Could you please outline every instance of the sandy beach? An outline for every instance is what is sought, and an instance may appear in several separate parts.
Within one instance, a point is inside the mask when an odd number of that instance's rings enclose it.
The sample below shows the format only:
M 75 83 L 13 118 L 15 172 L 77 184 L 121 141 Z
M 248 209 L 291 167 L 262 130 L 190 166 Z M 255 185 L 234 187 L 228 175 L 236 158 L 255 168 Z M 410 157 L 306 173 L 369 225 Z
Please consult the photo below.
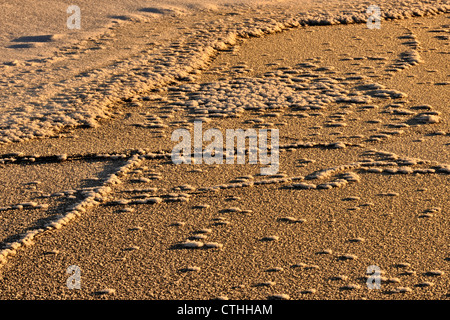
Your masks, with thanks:
M 444 300 L 450 298 L 450 89 L 450 3 L 446 1 L 377 1 L 381 14 L 377 29 L 367 23 L 374 15 L 366 11 L 370 3 L 359 1 L 157 1 L 99 1 L 94 5 L 80 0 L 81 29 L 67 29 L 67 3 L 43 1 L 39 6 L 16 0 L 5 6 L 0 44 L 0 300 L 28 299 L 261 300 L 270 299 L 313 300 Z M 232 129 L 271 134 L 268 141 L 274 173 L 264 174 L 267 163 L 249 163 L 253 151 L 261 157 L 262 147 L 245 143 L 245 163 L 221 161 L 228 132 Z M 182 164 L 174 164 L 175 132 L 188 133 L 193 150 Z M 216 132 L 215 163 L 206 163 L 206 150 L 211 144 L 204 132 Z M 195 148 L 199 125 L 201 158 Z M 370 288 L 371 278 L 378 287 Z M 15 5 L 25 8 L 19 13 Z

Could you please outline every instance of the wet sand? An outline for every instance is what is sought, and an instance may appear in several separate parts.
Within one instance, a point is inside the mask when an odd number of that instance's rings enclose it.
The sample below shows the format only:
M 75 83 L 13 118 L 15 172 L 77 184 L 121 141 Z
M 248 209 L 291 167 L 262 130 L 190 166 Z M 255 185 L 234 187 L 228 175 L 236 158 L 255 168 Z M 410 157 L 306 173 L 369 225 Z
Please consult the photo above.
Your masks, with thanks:
M 450 21 L 448 13 L 436 12 L 404 19 L 382 20 L 381 29 L 368 29 L 365 23 L 320 23 L 301 26 L 291 19 L 278 22 L 286 11 L 274 11 L 273 21 L 267 19 L 266 9 L 250 11 L 244 7 L 227 12 L 214 10 L 197 12 L 195 18 L 170 14 L 164 22 L 138 21 L 126 23 L 76 47 L 59 51 L 48 61 L 3 66 L 1 77 L 14 76 L 1 97 L 4 107 L 0 153 L 0 217 L 1 221 L 0 290 L 1 299 L 434 299 L 449 299 L 449 188 L 450 158 L 448 37 Z M 203 120 L 203 129 L 278 129 L 280 138 L 279 172 L 275 175 L 261 176 L 261 165 L 247 164 L 172 164 L 172 132 L 179 127 L 193 131 L 193 120 Z M 381 290 L 371 290 L 366 286 L 367 268 L 373 264 L 381 269 Z M 69 290 L 66 285 L 70 264 L 81 268 L 81 289 Z M 234 22 L 240 32 L 229 33 Z

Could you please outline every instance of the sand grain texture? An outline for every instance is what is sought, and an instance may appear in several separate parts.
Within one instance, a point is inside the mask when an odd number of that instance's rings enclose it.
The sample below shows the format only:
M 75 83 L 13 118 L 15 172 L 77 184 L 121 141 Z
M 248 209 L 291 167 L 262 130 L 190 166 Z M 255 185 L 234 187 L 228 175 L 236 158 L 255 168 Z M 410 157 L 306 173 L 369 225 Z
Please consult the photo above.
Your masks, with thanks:
M 448 299 L 450 294 L 449 214 L 450 134 L 449 5 L 447 1 L 379 1 L 384 13 L 380 30 L 366 28 L 366 5 L 355 1 L 317 1 L 247 2 L 227 6 L 225 1 L 160 1 L 149 7 L 147 2 L 122 1 L 116 6 L 105 5 L 96 21 L 86 18 L 86 28 L 72 39 L 63 26 L 38 24 L 22 31 L 12 21 L 1 35 L 0 100 L 0 299 Z M 273 176 L 260 175 L 261 164 L 173 164 L 171 134 L 176 127 L 194 131 L 194 120 L 203 120 L 203 129 L 279 129 L 279 171 Z M 381 267 L 382 290 L 367 289 L 367 268 L 372 265 Z M 82 289 L 67 289 L 67 268 L 74 264 L 81 269 Z M 45 14 L 32 5 L 25 6 L 24 15 L 44 17 L 65 6 L 60 2 Z M 12 6 L 8 4 L 2 20 L 12 16 Z

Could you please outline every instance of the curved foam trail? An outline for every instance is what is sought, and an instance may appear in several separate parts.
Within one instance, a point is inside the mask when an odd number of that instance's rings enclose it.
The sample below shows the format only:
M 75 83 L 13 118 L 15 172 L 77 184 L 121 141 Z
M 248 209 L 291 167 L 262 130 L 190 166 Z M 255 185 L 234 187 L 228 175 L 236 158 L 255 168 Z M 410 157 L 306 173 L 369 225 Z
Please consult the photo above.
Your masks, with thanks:
M 122 154 L 119 158 L 129 158 L 126 163 L 108 176 L 99 187 L 89 188 L 84 192 L 85 198 L 67 209 L 65 213 L 54 220 L 42 226 L 31 229 L 25 233 L 18 236 L 18 240 L 4 245 L 0 251 L 0 267 L 7 263 L 8 259 L 16 254 L 18 249 L 24 248 L 33 245 L 35 239 L 41 236 L 45 233 L 60 229 L 70 222 L 83 214 L 94 206 L 103 205 L 118 205 L 153 204 L 164 202 L 189 202 L 189 198 L 199 193 L 222 189 L 241 188 L 271 184 L 292 184 L 287 186 L 296 189 L 328 189 L 344 187 L 350 183 L 359 182 L 361 178 L 355 171 L 359 173 L 412 174 L 450 174 L 450 165 L 416 158 L 404 157 L 394 153 L 374 149 L 370 149 L 363 152 L 365 160 L 341 165 L 316 171 L 305 177 L 300 176 L 292 177 L 282 174 L 266 179 L 253 181 L 254 177 L 250 176 L 241 177 L 240 182 L 231 182 L 226 184 L 200 188 L 195 188 L 188 185 L 183 187 L 189 193 L 171 193 L 167 195 L 153 196 L 136 199 L 116 199 L 111 201 L 107 196 L 113 192 L 113 186 L 121 183 L 129 172 L 142 165 L 143 160 L 168 159 L 170 155 L 163 153 L 154 153 L 143 150 L 133 150 L 130 155 Z M 185 248 L 197 248 L 205 246 L 207 248 L 221 248 L 223 244 L 212 242 L 203 244 L 197 241 L 186 241 L 180 245 Z M 31 158 L 21 154 L 2 155 L 12 163 L 20 163 Z M 54 157 L 40 157 L 40 161 L 71 161 L 81 156 L 64 157 L 56 156 Z M 323 182 L 330 179 L 334 180 L 325 183 L 317 184 L 301 182 L 314 180 Z M 225 212 L 243 212 L 240 208 L 230 207 Z M 28 202 L 20 205 L 30 207 L 37 207 L 38 203 Z M 120 155 L 96 155 L 100 158 L 118 157 Z M 294 147 L 301 148 L 314 146 L 298 144 Z M 386 193 L 387 196 L 394 196 L 394 193 Z M 87 159 L 93 156 L 87 154 Z M 429 209 L 434 212 L 439 209 Z M 314 147 L 323 147 L 319 144 Z M 340 176 L 333 179 L 336 174 Z M 210 206 L 202 206 L 203 209 Z M 0 208 L 0 210 L 11 208 Z
M 60 43 L 78 40 L 103 32 L 108 29 L 113 21 L 121 22 L 149 18 L 153 20 L 173 15 L 182 16 L 198 11 L 222 11 L 225 6 L 236 5 L 260 5 L 273 3 L 282 4 L 290 1 L 256 0 L 245 0 L 241 1 L 227 0 L 158 0 L 154 1 L 142 0 L 120 0 L 112 2 L 107 0 L 99 0 L 94 2 L 89 0 L 79 0 L 71 4 L 80 8 L 81 16 L 80 29 L 70 30 L 66 27 L 66 20 L 72 15 L 68 11 L 72 12 L 67 1 L 59 0 L 43 0 L 38 3 L 25 0 L 14 0 L 2 6 L 2 13 L 0 20 L 2 27 L 0 31 L 0 63 L 21 57 L 28 59 L 33 57 L 40 58 L 40 54 L 45 54 L 49 45 L 56 40 Z M 297 3 L 306 4 L 312 0 L 298 0 Z M 31 48 L 34 50 L 10 50 L 15 48 Z
M 346 1 L 344 5 L 339 1 L 282 1 L 264 1 L 265 6 L 259 6 L 260 1 L 243 1 L 235 5 L 226 6 L 230 1 L 158 1 L 153 7 L 143 6 L 136 11 L 143 16 L 167 14 L 174 17 L 182 13 L 196 15 L 194 20 L 184 15 L 179 25 L 173 27 L 173 33 L 183 27 L 189 31 L 161 44 L 152 44 L 125 60 L 110 62 L 106 66 L 98 63 L 96 68 L 92 69 L 88 66 L 83 67 L 84 60 L 78 68 L 86 72 L 79 72 L 72 66 L 67 55 L 60 55 L 40 64 L 23 63 L 14 61 L 0 69 L 3 79 L 0 83 L 0 144 L 23 141 L 41 137 L 51 136 L 68 127 L 86 126 L 97 126 L 97 120 L 110 117 L 113 105 L 153 89 L 166 86 L 176 81 L 188 78 L 190 74 L 206 66 L 209 61 L 219 50 L 223 50 L 235 45 L 238 38 L 257 37 L 301 26 L 358 23 L 366 23 L 368 16 L 365 5 L 355 0 Z M 450 12 L 448 1 L 404 1 L 400 4 L 392 0 L 379 1 L 385 19 L 401 19 L 416 16 L 431 15 Z M 217 18 L 217 12 L 230 14 L 231 19 L 222 19 L 219 25 L 214 23 Z M 114 38 L 115 29 L 107 32 L 104 36 Z M 61 69 L 54 66 L 59 60 L 66 63 Z M 80 55 L 84 54 L 83 49 L 77 49 Z M 195 24 L 201 16 L 206 18 Z M 43 68 L 49 69 L 42 73 Z
M 86 198 L 70 207 L 59 219 L 50 222 L 44 226 L 35 228 L 30 230 L 25 233 L 20 235 L 16 241 L 6 244 L 0 251 L 0 267 L 6 263 L 8 258 L 15 255 L 18 249 L 32 245 L 35 239 L 47 232 L 54 230 L 60 229 L 66 224 L 80 216 L 90 208 L 98 204 L 112 191 L 111 186 L 120 183 L 120 178 L 142 161 L 143 157 L 138 154 L 131 156 L 125 165 L 121 167 L 104 181 L 102 185 L 87 193 Z

